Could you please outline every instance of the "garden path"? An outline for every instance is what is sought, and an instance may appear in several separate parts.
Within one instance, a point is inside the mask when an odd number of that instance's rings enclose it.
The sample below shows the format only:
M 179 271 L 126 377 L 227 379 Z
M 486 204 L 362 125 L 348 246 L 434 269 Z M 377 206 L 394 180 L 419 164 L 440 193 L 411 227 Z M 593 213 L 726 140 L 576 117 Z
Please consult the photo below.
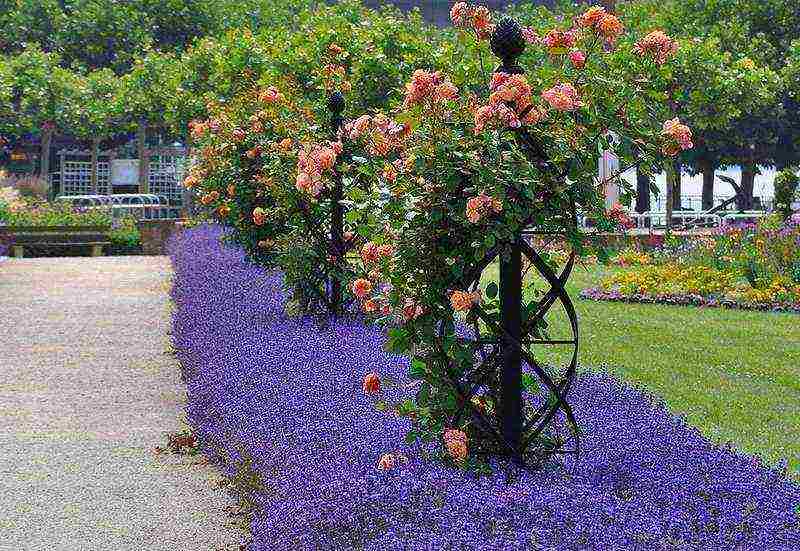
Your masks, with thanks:
M 226 523 L 232 499 L 215 487 L 216 470 L 196 459 L 152 452 L 156 445 L 165 445 L 165 433 L 179 430 L 185 395 L 175 360 L 167 353 L 169 262 L 166 257 L 108 257 L 100 258 L 52 258 L 5 261 L 0 267 L 0 551 L 217 550 L 239 549 L 242 533 Z

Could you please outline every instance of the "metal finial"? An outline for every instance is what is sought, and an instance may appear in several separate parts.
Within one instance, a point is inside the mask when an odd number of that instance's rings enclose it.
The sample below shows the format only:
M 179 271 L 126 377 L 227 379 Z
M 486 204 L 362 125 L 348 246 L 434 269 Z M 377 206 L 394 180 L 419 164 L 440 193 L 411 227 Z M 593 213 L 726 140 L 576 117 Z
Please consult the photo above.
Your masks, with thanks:
M 335 91 L 329 96 L 327 105 L 332 114 L 337 115 L 341 115 L 345 108 L 345 99 L 341 92 Z
M 526 44 L 521 28 L 518 22 L 512 18 L 506 17 L 498 23 L 490 39 L 490 46 L 493 53 L 502 60 L 502 65 L 495 71 L 511 74 L 519 74 L 524 72 L 522 68 L 517 65 L 516 60 L 525 50 Z

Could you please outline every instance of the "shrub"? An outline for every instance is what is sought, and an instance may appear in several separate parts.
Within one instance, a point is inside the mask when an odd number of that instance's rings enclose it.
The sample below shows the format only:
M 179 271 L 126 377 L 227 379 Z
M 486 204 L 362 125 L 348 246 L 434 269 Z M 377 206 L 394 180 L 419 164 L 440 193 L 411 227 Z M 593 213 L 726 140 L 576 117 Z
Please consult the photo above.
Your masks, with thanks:
M 7 209 L 4 214 L 0 211 L 0 222 L 5 222 L 9 227 L 22 226 L 80 226 L 84 225 L 101 226 L 111 226 L 111 216 L 108 211 L 100 209 L 89 209 L 78 207 L 72 207 L 69 203 L 59 202 L 49 202 L 35 199 L 19 200 L 15 203 L 14 209 Z

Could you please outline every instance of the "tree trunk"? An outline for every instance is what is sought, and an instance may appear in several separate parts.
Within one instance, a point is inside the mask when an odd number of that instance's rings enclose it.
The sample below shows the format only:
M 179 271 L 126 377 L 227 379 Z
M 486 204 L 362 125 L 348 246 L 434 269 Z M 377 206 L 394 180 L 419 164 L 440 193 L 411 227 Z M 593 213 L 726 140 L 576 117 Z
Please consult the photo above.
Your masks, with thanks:
M 650 186 L 650 177 L 640 171 L 637 171 L 636 181 L 637 188 L 636 211 L 641 214 L 650 210 L 651 209 Z
M 138 156 L 139 160 L 139 181 L 138 185 L 139 189 L 139 193 L 149 193 L 149 153 L 147 149 L 146 139 L 147 137 L 147 122 L 143 120 L 140 120 L 137 129 Z
M 756 172 L 756 168 L 753 162 L 749 162 L 741 166 L 742 171 L 741 182 L 741 192 L 737 198 L 737 206 L 740 211 L 752 210 L 753 206 L 753 199 L 754 183 Z
M 682 210 L 682 166 L 679 161 L 675 161 L 674 164 L 673 175 L 674 179 L 673 188 L 673 210 Z
M 713 163 L 709 160 L 701 160 L 700 165 L 703 179 L 702 188 L 702 206 L 700 210 L 707 211 L 714 207 L 714 195 L 715 169 Z
M 665 224 L 669 232 L 672 226 L 672 217 L 674 201 L 673 197 L 675 180 L 674 173 L 675 168 L 673 163 L 668 163 L 666 169 L 666 194 L 665 207 L 666 213 Z
M 54 129 L 52 125 L 46 123 L 43 127 L 42 132 L 40 167 L 40 176 L 45 182 L 48 192 L 48 197 L 50 194 L 50 181 L 49 177 L 50 169 L 50 152 Z
M 90 185 L 93 196 L 98 194 L 98 171 L 99 149 L 100 140 L 97 138 L 92 139 L 91 154 L 91 174 Z

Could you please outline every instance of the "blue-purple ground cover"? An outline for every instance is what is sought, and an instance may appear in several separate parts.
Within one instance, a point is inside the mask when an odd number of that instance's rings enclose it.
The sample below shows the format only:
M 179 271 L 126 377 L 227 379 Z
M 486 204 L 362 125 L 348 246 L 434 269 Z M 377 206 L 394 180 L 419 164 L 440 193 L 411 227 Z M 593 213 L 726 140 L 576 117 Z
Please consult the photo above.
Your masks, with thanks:
M 604 374 L 582 374 L 571 397 L 584 432 L 582 456 L 573 476 L 558 468 L 536 473 L 522 473 L 509 485 L 502 470 L 495 476 L 478 478 L 422 457 L 422 451 L 403 442 L 408 421 L 378 410 L 360 388 L 365 373 L 374 370 L 405 385 L 406 359 L 382 351 L 383 331 L 354 321 L 341 321 L 323 329 L 310 319 L 288 319 L 283 316 L 279 277 L 247 263 L 240 250 L 219 244 L 220 229 L 204 226 L 186 232 L 171 246 L 175 268 L 173 341 L 188 378 L 188 417 L 202 439 L 224 447 L 233 458 L 248 456 L 267 486 L 258 494 L 251 549 L 363 550 L 728 549 L 800 550 L 800 488 L 779 471 L 731 449 L 715 446 L 649 396 Z M 376 469 L 378 459 L 385 452 L 401 452 L 410 460 L 386 472 Z M 396 396 L 411 391 L 401 386 L 391 391 Z

